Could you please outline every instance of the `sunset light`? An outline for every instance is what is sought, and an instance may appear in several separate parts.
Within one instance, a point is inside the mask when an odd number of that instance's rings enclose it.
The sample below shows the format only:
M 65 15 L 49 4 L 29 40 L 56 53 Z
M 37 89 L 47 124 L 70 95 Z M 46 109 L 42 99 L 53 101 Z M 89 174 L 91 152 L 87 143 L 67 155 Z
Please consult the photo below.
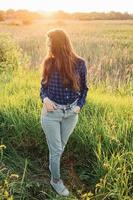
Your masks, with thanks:
M 31 0 L 27 0 L 29 1 L 23 0 L 24 1 L 18 0 L 0 0 L 0 9 L 4 9 L 5 10 L 10 8 L 15 9 L 26 9 L 35 11 L 37 10 L 52 11 L 63 10 L 69 12 L 78 12 L 76 11 L 85 12 L 90 12 L 94 11 L 101 12 L 108 12 L 113 10 L 114 11 L 127 12 L 131 13 L 133 12 L 132 7 L 133 9 L 133 4 L 131 0 L 119 0 L 115 1 L 115 0 L 110 1 L 100 0 L 102 1 L 96 0 L 91 1 L 87 0 L 70 0 L 72 1 L 64 0 L 37 0 L 39 1 Z
M 51 199 L 55 200 L 64 199 L 74 200 L 79 199 L 94 199 L 103 200 L 107 199 L 124 200 L 131 200 L 133 192 L 133 139 L 132 141 L 133 133 L 133 0 L 19 0 L 0 0 L 0 140 L 0 200 L 14 200 L 21 199 L 32 200 Z

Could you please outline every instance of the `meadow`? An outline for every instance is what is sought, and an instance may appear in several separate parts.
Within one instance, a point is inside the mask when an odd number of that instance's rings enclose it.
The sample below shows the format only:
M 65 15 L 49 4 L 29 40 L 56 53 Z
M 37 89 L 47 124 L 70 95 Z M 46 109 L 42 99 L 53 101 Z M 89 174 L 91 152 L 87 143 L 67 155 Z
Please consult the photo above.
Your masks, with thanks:
M 28 65 L 22 65 L 11 73 L 7 69 L 5 73 L 0 73 L 0 137 L 1 141 L 0 150 L 0 200 L 13 200 L 39 200 L 46 199 L 63 200 L 52 189 L 49 183 L 50 174 L 48 168 L 48 150 L 45 137 L 40 122 L 40 117 L 42 105 L 39 95 L 40 89 L 41 64 L 46 52 L 45 43 L 45 33 L 50 29 L 56 27 L 64 28 L 70 35 L 74 47 L 77 53 L 86 59 L 88 71 L 88 80 L 89 90 L 85 105 L 79 116 L 79 121 L 66 147 L 61 160 L 61 171 L 62 177 L 71 192 L 70 197 L 65 199 L 72 200 L 133 200 L 133 55 L 133 21 L 129 20 L 113 21 L 110 20 L 106 21 L 64 21 L 60 20 L 52 21 L 42 21 L 33 24 L 20 26 L 13 26 L 0 23 L 0 33 L 6 35 L 8 32 L 11 37 L 19 46 L 22 50 L 22 55 L 27 55 Z M 3 66 L 0 61 L 0 67 Z

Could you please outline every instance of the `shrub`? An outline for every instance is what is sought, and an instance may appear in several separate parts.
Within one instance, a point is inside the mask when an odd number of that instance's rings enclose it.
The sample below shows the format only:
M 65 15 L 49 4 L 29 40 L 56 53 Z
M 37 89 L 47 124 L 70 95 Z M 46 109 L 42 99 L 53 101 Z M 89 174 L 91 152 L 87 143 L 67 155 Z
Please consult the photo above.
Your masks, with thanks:
M 9 34 L 2 33 L 1 35 L 0 33 L 0 74 L 4 72 L 4 73 L 8 73 L 8 74 L 18 69 L 19 68 L 23 67 L 24 69 L 29 63 L 29 58 L 27 56 L 15 41 L 13 40 Z

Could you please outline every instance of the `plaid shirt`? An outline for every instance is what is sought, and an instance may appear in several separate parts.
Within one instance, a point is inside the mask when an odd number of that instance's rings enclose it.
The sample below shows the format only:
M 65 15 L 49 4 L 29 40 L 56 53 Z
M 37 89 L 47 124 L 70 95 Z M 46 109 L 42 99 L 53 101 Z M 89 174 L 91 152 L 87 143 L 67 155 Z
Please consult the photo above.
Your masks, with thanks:
M 47 97 L 52 100 L 59 104 L 63 104 L 64 105 L 73 103 L 76 99 L 78 99 L 77 104 L 82 110 L 83 105 L 85 104 L 86 100 L 87 93 L 89 88 L 87 86 L 87 68 L 85 62 L 85 61 L 80 59 L 76 66 L 76 72 L 79 73 L 80 77 L 80 85 L 81 87 L 80 92 L 76 92 L 74 91 L 69 87 L 64 88 L 62 84 L 62 80 L 60 75 L 58 71 L 55 70 L 51 77 L 50 78 L 50 83 L 49 81 L 47 88 L 43 83 L 42 85 L 43 78 L 41 81 L 40 93 L 40 97 L 43 104 L 43 101 L 46 96 Z

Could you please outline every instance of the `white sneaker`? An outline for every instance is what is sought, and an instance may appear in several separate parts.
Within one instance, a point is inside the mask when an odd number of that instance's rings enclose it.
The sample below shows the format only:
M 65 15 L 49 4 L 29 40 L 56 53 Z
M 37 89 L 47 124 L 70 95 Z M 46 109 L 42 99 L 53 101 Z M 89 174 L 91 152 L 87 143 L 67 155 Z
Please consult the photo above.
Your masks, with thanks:
M 54 183 L 52 178 L 51 177 L 50 183 L 55 190 L 58 194 L 64 196 L 68 196 L 69 195 L 69 191 L 68 190 L 64 185 L 62 179 L 59 180 L 59 181 L 55 183 L 55 181 Z

